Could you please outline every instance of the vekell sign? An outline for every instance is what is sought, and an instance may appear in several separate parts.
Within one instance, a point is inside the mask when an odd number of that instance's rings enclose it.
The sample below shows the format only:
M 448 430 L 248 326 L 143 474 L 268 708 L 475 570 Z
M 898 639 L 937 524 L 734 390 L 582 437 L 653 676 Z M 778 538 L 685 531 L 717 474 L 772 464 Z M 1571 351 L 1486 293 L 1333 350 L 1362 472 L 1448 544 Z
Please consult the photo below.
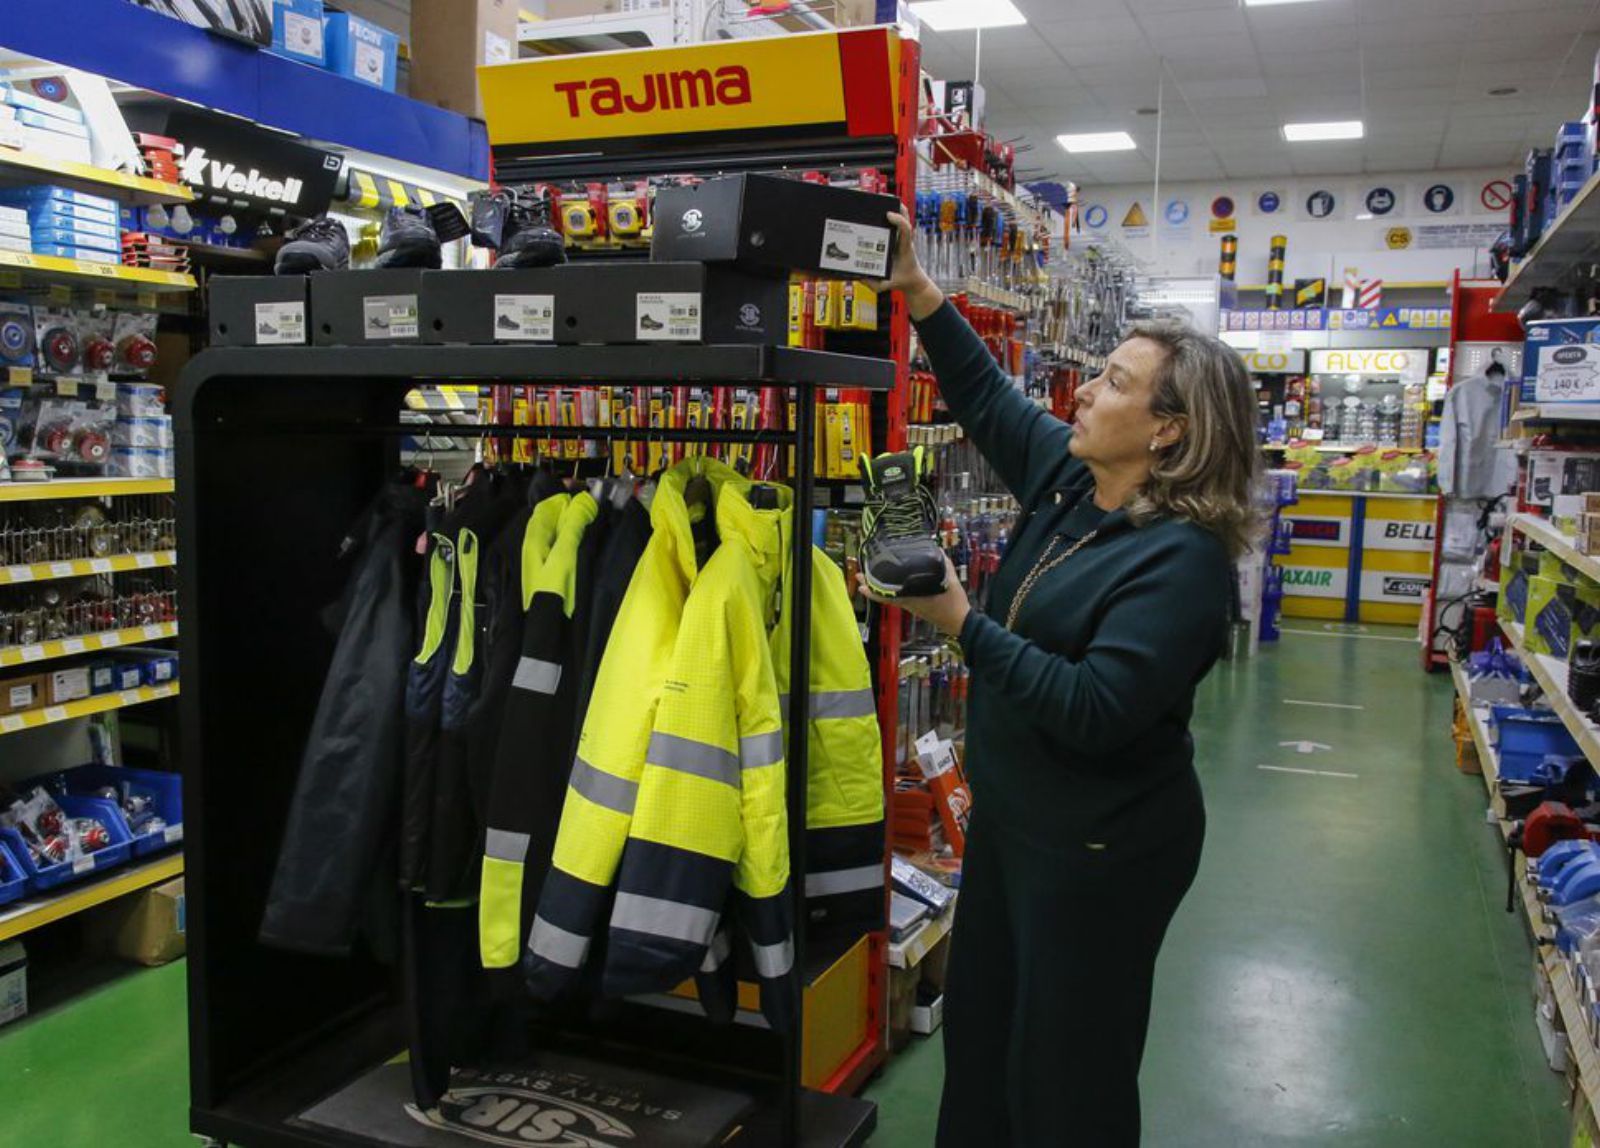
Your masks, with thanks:
M 222 200 L 235 207 L 285 210 L 294 216 L 315 216 L 328 208 L 343 162 L 341 155 L 301 145 L 277 133 L 266 132 L 231 118 L 225 122 L 213 115 L 178 110 L 166 116 L 165 133 L 181 142 L 185 149 L 179 177 L 201 197 Z

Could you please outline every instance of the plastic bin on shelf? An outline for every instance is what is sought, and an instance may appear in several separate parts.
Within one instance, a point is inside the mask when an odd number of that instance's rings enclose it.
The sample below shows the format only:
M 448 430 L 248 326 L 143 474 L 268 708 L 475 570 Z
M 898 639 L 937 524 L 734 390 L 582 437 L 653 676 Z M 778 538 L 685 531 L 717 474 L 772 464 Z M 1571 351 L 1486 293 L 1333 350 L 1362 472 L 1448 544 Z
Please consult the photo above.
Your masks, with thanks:
M 98 791 L 108 787 L 150 800 L 154 813 L 166 824 L 152 832 L 134 833 L 129 823 L 133 855 L 140 857 L 163 850 L 181 842 L 183 837 L 182 782 L 180 774 L 127 767 L 89 764 L 69 769 L 58 774 L 35 779 L 35 784 L 42 784 L 53 793 L 95 797 Z
M 1499 759 L 1501 777 L 1529 777 L 1547 755 L 1565 756 L 1582 754 L 1575 740 L 1557 715 L 1550 711 L 1535 711 L 1516 706 L 1497 706 L 1491 708 L 1490 728 Z
M 10 848 L 6 842 L 0 840 L 0 906 L 21 898 L 27 890 L 27 877 L 21 863 L 13 856 Z
M 28 886 L 35 891 L 43 891 L 102 872 L 127 862 L 131 854 L 131 835 L 121 812 L 116 803 L 103 799 L 66 795 L 54 798 L 69 817 L 92 817 L 104 824 L 111 841 L 107 846 L 80 859 L 42 867 L 35 865 L 20 832 L 15 829 L 0 829 L 0 840 L 5 842 L 25 873 Z

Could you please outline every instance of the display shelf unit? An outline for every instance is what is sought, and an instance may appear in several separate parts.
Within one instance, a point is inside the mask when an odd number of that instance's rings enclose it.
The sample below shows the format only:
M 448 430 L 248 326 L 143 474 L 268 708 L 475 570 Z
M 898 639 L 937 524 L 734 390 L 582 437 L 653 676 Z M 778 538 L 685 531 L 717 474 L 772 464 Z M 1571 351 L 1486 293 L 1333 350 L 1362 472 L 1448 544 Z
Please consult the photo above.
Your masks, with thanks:
M 0 734 L 7 734 L 130 707 L 179 695 L 179 683 L 175 682 L 96 696 L 72 702 L 0 717 Z
M 1519 513 L 1508 516 L 1506 529 L 1508 541 L 1511 533 L 1519 533 L 1559 556 L 1563 561 L 1591 579 L 1600 580 L 1600 556 L 1585 554 L 1576 549 L 1573 538 L 1561 531 L 1546 519 L 1525 513 Z
M 1600 403 L 1557 403 L 1553 404 L 1528 404 L 1520 406 L 1511 414 L 1510 421 L 1514 423 L 1525 422 L 1600 422 Z
M 12 280 L 11 286 L 47 286 L 57 284 L 76 287 L 90 287 L 117 291 L 158 294 L 193 291 L 198 284 L 191 275 L 151 269 L 124 266 L 120 264 L 87 262 L 51 256 L 0 250 L 0 286 L 7 286 L 6 279 Z
M 132 646 L 174 637 L 178 635 L 178 624 L 174 622 L 133 627 L 28 645 L 0 647 L 0 668 L 33 664 L 81 654 Z
M 1573 201 L 1548 225 L 1539 241 L 1514 268 L 1493 304 L 1494 311 L 1505 313 L 1515 312 L 1530 300 L 1536 289 L 1562 287 L 1575 265 L 1590 261 L 1600 250 L 1600 175 L 1588 181 Z
M 170 567 L 176 564 L 176 551 L 166 550 L 157 552 L 115 555 L 110 557 L 6 566 L 0 566 L 0 586 L 49 581 L 68 578 L 111 574 L 139 570 Z
M 171 493 L 176 489 L 174 479 L 82 478 L 64 478 L 45 482 L 15 482 L 0 485 L 0 502 L 29 502 L 68 499 L 115 497 Z
M 939 284 L 946 295 L 963 294 L 981 303 L 1021 311 L 1028 307 L 1028 297 L 1021 292 L 1003 288 L 980 279 L 971 278 L 963 280 L 953 280 Z
M 194 195 L 187 186 L 101 168 L 92 165 L 15 150 L 0 145 L 0 185 L 10 186 L 46 183 L 91 195 L 114 199 L 123 205 L 146 206 L 193 201 Z
M 898 382 L 895 361 L 767 346 L 544 346 L 210 349 L 189 361 L 174 400 L 180 468 L 188 478 L 178 492 L 181 659 L 190 688 L 182 694 L 181 747 L 187 807 L 206 812 L 188 818 L 192 1128 L 198 1133 L 250 1145 L 333 1144 L 325 1135 L 286 1123 L 292 1115 L 256 1094 L 249 1084 L 267 1059 L 294 1073 L 323 1054 L 342 1060 L 350 1037 L 335 1030 L 369 1015 L 380 1026 L 401 1007 L 365 958 L 326 963 L 312 984 L 304 976 L 304 957 L 271 949 L 259 941 L 259 903 L 267 895 L 304 737 L 318 703 L 320 673 L 305 651 L 327 648 L 315 605 L 327 589 L 339 537 L 393 473 L 402 437 L 415 431 L 396 419 L 407 392 L 426 380 L 495 382 L 576 379 L 615 385 L 655 385 L 669 379 L 799 389 L 793 431 L 678 431 L 688 440 L 725 436 L 794 446 L 795 521 L 811 521 L 816 389 L 850 387 L 886 393 Z M 623 1005 L 621 1014 L 602 1023 L 540 1026 L 541 1048 L 580 1048 L 604 1061 L 670 1055 L 712 1075 L 738 1071 L 777 1135 L 759 1143 L 857 1145 L 871 1132 L 876 1110 L 866 1102 L 803 1090 L 798 1036 L 739 1026 L 712 1029 L 703 1018 Z M 440 425 L 431 432 L 468 437 L 661 438 L 653 429 Z M 804 881 L 807 744 L 801 737 L 789 745 L 790 858 L 796 885 Z M 810 603 L 810 531 L 795 531 L 791 540 L 794 602 Z M 809 681 L 809 626 L 797 616 L 789 680 Z M 272 458 L 297 471 L 292 489 L 267 488 L 257 477 Z M 788 697 L 788 729 L 808 729 L 810 695 L 798 689 Z M 793 928 L 797 951 L 805 952 L 805 917 L 798 913 Z M 318 1096 L 350 1078 L 321 1075 Z M 282 674 L 284 658 L 300 661 L 302 673 Z M 367 1068 L 394 1055 L 392 1043 Z M 823 1126 L 843 1130 L 818 1141 Z
M 134 865 L 108 871 L 104 876 L 81 884 L 73 884 L 47 896 L 26 898 L 0 909 L 0 942 L 16 938 L 33 930 L 126 895 L 182 875 L 184 871 L 184 857 L 179 852 Z

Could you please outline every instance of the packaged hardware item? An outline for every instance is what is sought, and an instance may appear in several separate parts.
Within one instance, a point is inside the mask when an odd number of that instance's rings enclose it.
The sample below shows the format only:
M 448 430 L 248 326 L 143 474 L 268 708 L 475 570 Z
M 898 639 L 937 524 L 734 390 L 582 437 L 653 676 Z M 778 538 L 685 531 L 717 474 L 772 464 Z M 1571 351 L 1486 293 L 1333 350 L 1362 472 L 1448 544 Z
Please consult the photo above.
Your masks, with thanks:
M 113 333 L 115 316 L 108 312 L 77 312 L 76 319 L 82 349 L 81 362 L 86 375 L 104 378 L 114 368 L 116 359 Z
M 153 478 L 172 477 L 171 450 L 155 447 L 113 446 L 110 453 L 109 472 L 112 476 L 134 478 Z
M 165 415 L 131 418 L 119 418 L 113 426 L 112 441 L 114 447 L 141 447 L 167 450 L 173 446 L 171 417 Z
M 334 12 L 326 15 L 324 21 L 326 68 L 338 74 L 389 91 L 396 87 L 399 37 L 386 29 L 348 13 Z
M 32 309 L 25 304 L 0 300 L 0 364 L 9 367 L 30 367 L 34 365 L 35 329 Z
M 48 395 L 38 399 L 25 409 L 25 424 L 19 437 L 25 440 L 28 457 L 52 463 L 64 473 L 90 474 L 103 472 L 111 451 L 110 437 L 113 423 L 111 411 L 86 400 Z
M 104 823 L 95 817 L 71 818 L 43 787 L 35 787 L 26 794 L 17 798 L 6 808 L 0 811 L 0 827 L 17 830 L 36 867 L 42 868 L 80 860 L 110 845 L 111 837 Z
M 119 374 L 146 375 L 157 361 L 157 345 L 155 341 L 159 316 L 146 312 L 116 312 L 111 337 L 114 345 L 115 369 Z
M 57 705 L 89 697 L 91 693 L 89 667 L 86 665 L 51 671 L 46 680 L 48 704 Z
M 163 415 L 165 411 L 165 390 L 160 385 L 144 383 L 119 383 L 117 389 L 117 414 L 119 418 L 142 418 Z
M 1526 457 L 1526 485 L 1522 492 L 1522 502 L 1525 508 L 1547 511 L 1558 525 L 1567 522 L 1574 522 L 1583 509 L 1583 494 L 1600 489 L 1600 452 L 1593 451 L 1535 448 L 1528 451 Z
M 325 15 L 322 0 L 275 0 L 273 7 L 273 50 L 279 54 L 319 67 L 326 64 L 324 21 Z

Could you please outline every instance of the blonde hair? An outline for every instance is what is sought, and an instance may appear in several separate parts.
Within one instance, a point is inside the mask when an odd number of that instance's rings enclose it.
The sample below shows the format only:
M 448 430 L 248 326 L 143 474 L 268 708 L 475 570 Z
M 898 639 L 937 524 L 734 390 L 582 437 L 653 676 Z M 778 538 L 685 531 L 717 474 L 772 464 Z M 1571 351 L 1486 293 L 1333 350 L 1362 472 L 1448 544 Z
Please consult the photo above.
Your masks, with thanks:
M 1187 429 L 1178 442 L 1157 452 L 1149 479 L 1125 508 L 1138 526 L 1165 516 L 1195 522 L 1218 536 L 1233 559 L 1251 546 L 1257 525 L 1252 495 L 1259 468 L 1259 453 L 1256 438 L 1256 401 L 1249 373 L 1239 355 L 1228 345 L 1174 320 L 1137 323 L 1127 337 L 1149 339 L 1167 352 L 1154 380 L 1150 411 L 1158 417 L 1183 419 Z

